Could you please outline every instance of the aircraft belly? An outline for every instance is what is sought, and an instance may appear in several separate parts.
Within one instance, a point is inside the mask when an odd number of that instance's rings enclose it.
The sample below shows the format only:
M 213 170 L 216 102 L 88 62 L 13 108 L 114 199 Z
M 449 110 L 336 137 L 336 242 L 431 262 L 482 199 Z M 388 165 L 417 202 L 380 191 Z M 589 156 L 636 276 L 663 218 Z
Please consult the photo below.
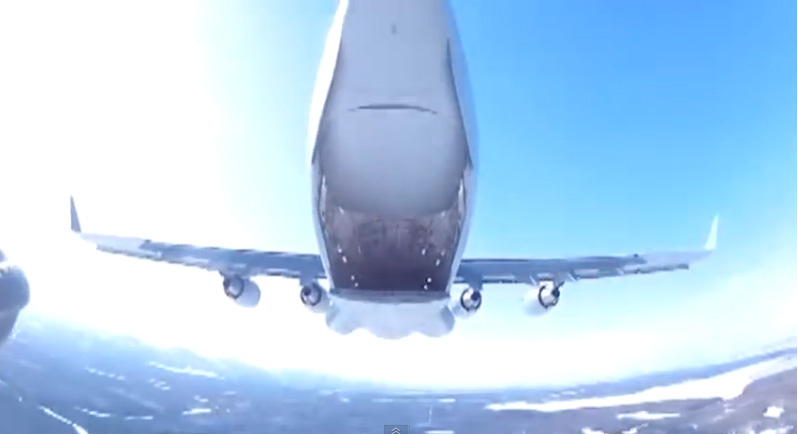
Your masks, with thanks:
M 349 0 L 342 22 L 334 76 L 334 102 L 327 98 L 327 104 L 345 110 L 373 103 L 400 103 L 424 107 L 442 112 L 456 113 L 458 108 L 451 105 L 452 82 L 447 54 L 447 48 L 451 30 L 448 20 L 448 9 L 445 0 Z
M 432 214 L 448 208 L 456 193 L 465 162 L 469 157 L 468 144 L 447 54 L 449 31 L 444 1 L 416 0 L 402 2 L 379 0 L 350 0 L 343 20 L 339 52 L 315 144 L 317 157 L 323 160 L 328 187 L 335 192 L 339 204 L 348 210 L 394 217 L 403 217 Z
M 324 166 L 328 188 L 334 192 L 340 205 L 348 210 L 396 218 L 422 216 L 440 212 L 450 208 L 455 198 L 467 159 L 467 146 L 461 135 L 457 123 L 449 122 L 436 115 L 409 109 L 360 109 L 331 121 L 319 149 L 321 162 Z
M 317 234 L 330 284 L 334 287 L 380 291 L 415 291 L 446 292 L 458 263 L 467 231 L 474 178 L 474 158 L 463 118 L 451 62 L 452 29 L 447 4 L 445 0 L 349 0 L 341 3 L 343 14 L 335 48 L 334 67 L 323 69 L 331 74 L 318 123 L 314 130 L 312 159 L 314 207 Z

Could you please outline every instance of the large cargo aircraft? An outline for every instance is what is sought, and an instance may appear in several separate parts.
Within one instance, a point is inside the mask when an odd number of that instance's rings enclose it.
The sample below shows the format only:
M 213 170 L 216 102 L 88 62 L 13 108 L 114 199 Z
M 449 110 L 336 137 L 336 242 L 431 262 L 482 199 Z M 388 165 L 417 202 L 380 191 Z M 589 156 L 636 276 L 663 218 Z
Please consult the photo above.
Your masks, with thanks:
M 453 329 L 456 318 L 473 315 L 481 306 L 484 285 L 523 284 L 532 286 L 523 303 L 528 314 L 544 314 L 558 303 L 563 283 L 581 280 L 688 269 L 692 263 L 706 257 L 715 248 L 717 217 L 704 249 L 638 254 L 543 259 L 463 258 L 473 212 L 478 161 L 477 133 L 464 60 L 451 10 L 446 0 L 341 0 L 327 39 L 311 107 L 309 126 L 312 210 L 320 254 L 231 249 L 159 242 L 145 239 L 82 232 L 73 199 L 71 203 L 72 230 L 101 251 L 207 269 L 220 274 L 225 294 L 242 306 L 255 306 L 262 296 L 253 276 L 278 276 L 298 280 L 298 299 L 313 312 L 324 313 L 329 328 L 344 335 L 362 327 L 383 338 L 399 338 L 415 332 L 434 337 L 446 335 Z M 450 296 L 454 284 L 466 288 Z

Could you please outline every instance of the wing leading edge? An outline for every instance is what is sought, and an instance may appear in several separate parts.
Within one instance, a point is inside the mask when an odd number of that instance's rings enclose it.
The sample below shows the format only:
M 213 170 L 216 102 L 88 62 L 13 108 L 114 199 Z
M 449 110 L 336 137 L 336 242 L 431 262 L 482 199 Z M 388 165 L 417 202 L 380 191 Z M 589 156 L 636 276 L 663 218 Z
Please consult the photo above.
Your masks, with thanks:
M 276 276 L 300 279 L 324 278 L 324 269 L 319 255 L 254 250 L 250 249 L 228 249 L 224 248 L 159 242 L 148 239 L 86 233 L 82 231 L 75 204 L 74 198 L 70 197 L 71 219 L 71 230 L 84 240 L 94 245 L 100 251 L 138 258 L 199 268 L 226 274 L 235 274 L 243 276 Z
M 668 251 L 622 255 L 594 256 L 548 259 L 463 259 L 461 263 L 455 283 L 464 283 L 481 282 L 487 284 L 516 284 L 520 283 L 535 284 L 542 281 L 554 281 L 567 282 L 579 280 L 653 273 L 689 269 L 692 264 L 709 256 L 716 248 L 719 217 L 715 216 L 703 248 L 694 250 Z

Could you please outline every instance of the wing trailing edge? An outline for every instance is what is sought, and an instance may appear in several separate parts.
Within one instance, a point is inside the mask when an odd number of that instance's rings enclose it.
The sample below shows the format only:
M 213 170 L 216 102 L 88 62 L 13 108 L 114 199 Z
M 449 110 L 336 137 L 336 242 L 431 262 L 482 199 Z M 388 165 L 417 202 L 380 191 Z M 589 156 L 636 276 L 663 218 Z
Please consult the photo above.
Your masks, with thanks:
M 82 240 L 94 245 L 96 249 L 103 252 L 152 261 L 188 266 L 217 272 L 251 277 L 256 276 L 276 276 L 296 279 L 313 278 L 322 279 L 326 278 L 321 258 L 316 254 L 306 254 L 290 252 L 251 250 L 154 241 L 150 239 L 83 232 L 74 200 L 70 195 L 70 225 L 72 232 L 78 235 Z

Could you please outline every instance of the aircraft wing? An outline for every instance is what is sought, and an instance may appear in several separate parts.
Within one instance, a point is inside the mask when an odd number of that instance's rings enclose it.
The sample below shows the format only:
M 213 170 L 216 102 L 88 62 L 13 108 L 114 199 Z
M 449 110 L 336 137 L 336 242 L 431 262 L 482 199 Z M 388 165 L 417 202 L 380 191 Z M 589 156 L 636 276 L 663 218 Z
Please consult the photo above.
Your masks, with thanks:
M 455 283 L 513 284 L 523 283 L 536 285 L 543 281 L 569 282 L 578 280 L 652 273 L 689 269 L 693 263 L 707 257 L 714 251 L 717 242 L 718 216 L 713 219 L 709 235 L 703 248 L 694 250 L 653 252 L 621 255 L 594 256 L 548 259 L 470 259 L 466 258 L 462 260 Z
M 215 247 L 159 242 L 148 239 L 86 233 L 82 231 L 75 205 L 74 199 L 70 197 L 71 215 L 71 229 L 84 240 L 94 245 L 100 251 L 155 261 L 176 264 L 229 274 L 235 274 L 243 276 L 276 276 L 300 279 L 315 278 L 322 279 L 325 275 L 320 255 L 302 254 L 244 249 L 228 249 Z

